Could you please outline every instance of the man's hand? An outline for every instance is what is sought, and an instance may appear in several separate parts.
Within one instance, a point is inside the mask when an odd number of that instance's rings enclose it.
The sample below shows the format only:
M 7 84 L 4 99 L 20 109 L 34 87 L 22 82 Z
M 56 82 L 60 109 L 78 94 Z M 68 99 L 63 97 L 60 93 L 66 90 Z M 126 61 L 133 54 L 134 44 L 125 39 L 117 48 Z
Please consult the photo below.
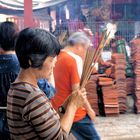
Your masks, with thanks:
M 72 105 L 76 107 L 77 110 L 78 108 L 83 106 L 85 103 L 87 99 L 86 92 L 85 88 L 82 89 L 78 90 L 77 89 L 74 91 L 72 93 L 65 101 L 62 106 L 63 106 L 65 110 L 67 109 L 68 105 Z

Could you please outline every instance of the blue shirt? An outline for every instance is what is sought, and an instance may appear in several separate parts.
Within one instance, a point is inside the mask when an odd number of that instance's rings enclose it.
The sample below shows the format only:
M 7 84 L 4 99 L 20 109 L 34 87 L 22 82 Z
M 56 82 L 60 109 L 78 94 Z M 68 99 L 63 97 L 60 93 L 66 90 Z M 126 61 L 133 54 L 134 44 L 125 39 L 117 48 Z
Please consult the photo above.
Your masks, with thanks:
M 6 106 L 7 100 L 7 94 L 10 87 L 10 84 L 14 82 L 18 74 L 20 69 L 17 57 L 15 56 L 17 55 L 11 54 L 7 54 L 5 55 L 0 55 L 0 106 Z
M 39 79 L 38 81 L 38 85 L 41 90 L 46 94 L 49 99 L 52 99 L 50 98 L 54 97 L 54 95 L 56 92 L 55 88 L 50 84 L 48 82 L 46 79 Z

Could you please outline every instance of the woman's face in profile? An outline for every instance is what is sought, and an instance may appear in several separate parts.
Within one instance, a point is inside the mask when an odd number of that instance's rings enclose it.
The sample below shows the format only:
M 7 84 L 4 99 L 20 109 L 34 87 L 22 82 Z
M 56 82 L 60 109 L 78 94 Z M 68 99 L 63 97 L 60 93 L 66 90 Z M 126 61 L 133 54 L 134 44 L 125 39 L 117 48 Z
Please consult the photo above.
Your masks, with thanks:
M 44 65 L 40 68 L 42 69 L 39 69 L 38 73 L 37 71 L 38 78 L 40 78 L 49 79 L 52 74 L 53 70 L 54 67 L 57 60 L 57 57 L 49 57 L 51 56 L 47 57 L 43 64 Z

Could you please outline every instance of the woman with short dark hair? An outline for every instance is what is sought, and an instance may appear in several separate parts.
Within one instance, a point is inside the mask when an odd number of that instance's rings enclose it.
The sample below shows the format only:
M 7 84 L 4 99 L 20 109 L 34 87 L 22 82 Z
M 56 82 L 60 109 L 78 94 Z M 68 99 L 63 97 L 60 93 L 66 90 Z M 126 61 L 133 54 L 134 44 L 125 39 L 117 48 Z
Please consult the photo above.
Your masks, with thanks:
M 55 37 L 47 31 L 39 29 L 27 28 L 20 32 L 16 44 L 16 53 L 20 64 L 21 70 L 17 78 L 13 84 L 12 84 L 8 94 L 7 101 L 7 114 L 8 124 L 11 135 L 11 139 L 16 140 L 58 140 L 71 140 L 76 138 L 69 134 L 72 124 L 76 110 L 83 105 L 86 97 L 85 89 L 77 90 L 79 91 L 74 91 L 72 95 L 68 99 L 67 109 L 61 119 L 60 119 L 58 114 L 56 113 L 48 99 L 44 93 L 39 89 L 37 84 L 37 80 L 41 78 L 48 79 L 52 73 L 56 60 L 56 56 L 59 54 L 61 47 Z

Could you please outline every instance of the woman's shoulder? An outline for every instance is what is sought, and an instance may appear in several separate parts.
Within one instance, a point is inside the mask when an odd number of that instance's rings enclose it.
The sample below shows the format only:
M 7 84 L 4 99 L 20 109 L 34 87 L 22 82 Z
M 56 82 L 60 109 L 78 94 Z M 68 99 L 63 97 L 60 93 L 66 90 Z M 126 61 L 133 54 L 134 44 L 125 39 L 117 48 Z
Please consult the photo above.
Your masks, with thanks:
M 25 95 L 27 98 L 27 94 L 31 95 L 29 96 L 43 95 L 45 94 L 38 88 L 31 84 L 24 82 L 15 82 L 11 85 L 10 90 L 15 91 L 15 94 L 17 90 L 17 93 L 21 93 L 20 92 L 24 94 L 24 93 L 28 93 Z
M 10 96 L 16 96 L 18 98 L 23 98 L 25 103 L 25 105 L 31 103 L 29 104 L 36 102 L 41 102 L 43 101 L 48 102 L 46 101 L 50 102 L 49 101 L 46 95 L 38 88 L 28 83 L 23 82 L 19 82 L 17 83 L 13 83 L 11 86 L 10 90 L 8 94 Z

